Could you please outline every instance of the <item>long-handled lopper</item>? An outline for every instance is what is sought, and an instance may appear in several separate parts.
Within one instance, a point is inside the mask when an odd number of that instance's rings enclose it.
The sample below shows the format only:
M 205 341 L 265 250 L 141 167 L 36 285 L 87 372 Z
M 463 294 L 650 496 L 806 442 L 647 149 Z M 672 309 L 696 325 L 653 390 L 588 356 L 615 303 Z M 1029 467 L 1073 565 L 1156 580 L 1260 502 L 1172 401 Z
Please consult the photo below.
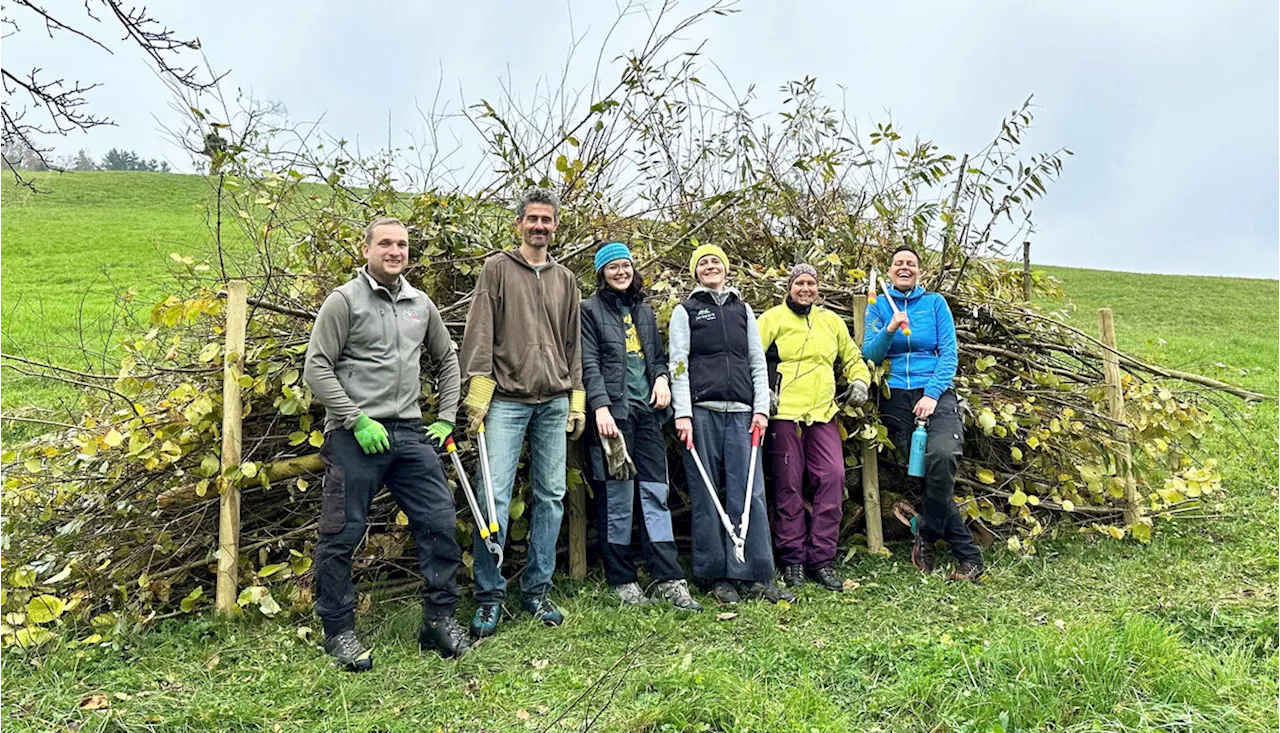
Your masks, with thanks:
M 489 533 L 496 538 L 499 532 L 499 526 L 492 480 L 490 472 L 490 468 L 484 424 L 482 422 L 477 431 L 478 442 L 480 454 L 481 472 L 484 481 L 489 518 Z
M 488 551 L 495 556 L 497 568 L 501 568 L 503 561 L 503 549 L 494 539 L 495 535 L 480 508 L 476 496 L 468 478 L 452 436 L 446 440 L 445 448 L 452 460 L 456 470 L 471 512 L 476 522 L 478 532 Z
M 762 437 L 762 429 L 758 426 L 753 426 L 751 431 L 752 439 L 752 444 L 747 482 L 744 494 L 744 505 L 740 527 L 740 534 L 743 544 L 736 547 L 738 551 L 742 552 L 737 559 L 741 562 L 745 562 L 744 546 L 748 533 L 751 512 L 752 498 L 758 453 Z
M 890 304 L 892 310 L 894 314 L 897 314 L 900 310 L 893 299 L 886 281 L 881 280 L 880 284 L 884 293 Z M 901 325 L 905 336 L 910 337 L 911 335 L 911 330 L 908 322 Z
M 734 552 L 736 559 L 740 562 L 745 562 L 745 540 L 734 531 L 732 524 L 719 498 L 716 490 L 696 450 L 691 443 L 686 445 L 693 458 L 698 471 L 711 498 L 724 527 L 734 545 Z

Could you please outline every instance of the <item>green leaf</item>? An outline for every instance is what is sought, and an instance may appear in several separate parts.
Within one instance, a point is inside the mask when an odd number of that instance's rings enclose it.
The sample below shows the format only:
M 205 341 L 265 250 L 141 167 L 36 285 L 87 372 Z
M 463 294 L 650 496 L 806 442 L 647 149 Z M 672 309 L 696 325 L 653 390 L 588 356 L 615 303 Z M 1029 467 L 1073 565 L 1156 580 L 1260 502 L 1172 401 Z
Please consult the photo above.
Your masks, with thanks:
M 301 431 L 294 431 L 289 436 L 289 446 L 297 446 L 308 440 L 308 434 Z
M 526 508 L 526 505 L 523 499 L 519 497 L 515 497 L 511 501 L 509 508 L 509 517 L 512 519 L 519 519 L 523 514 Z
M 281 607 L 269 592 L 263 595 L 258 604 L 259 610 L 266 616 L 271 617 L 277 614 L 281 611 Z
M 996 478 L 994 473 L 991 469 L 983 468 L 977 472 L 977 478 L 981 483 L 990 485 L 996 483 Z
M 316 430 L 311 432 L 308 442 L 313 447 L 319 448 L 323 446 L 324 440 L 324 434 L 320 431 Z
M 257 577 L 262 578 L 267 578 L 289 567 L 289 563 L 274 563 L 263 566 L 257 573 Z
M 1027 495 L 1020 489 L 1019 489 L 1014 492 L 1014 494 L 1008 499 L 1009 505 L 1021 507 L 1026 505 L 1028 501 Z
M 202 586 L 198 586 L 188 594 L 180 603 L 180 610 L 184 613 L 189 613 L 194 609 L 197 604 L 203 597 L 204 592 Z
M 56 619 L 61 616 L 66 606 L 65 600 L 48 594 L 35 597 L 27 604 L 27 618 L 29 622 L 39 624 L 47 623 Z

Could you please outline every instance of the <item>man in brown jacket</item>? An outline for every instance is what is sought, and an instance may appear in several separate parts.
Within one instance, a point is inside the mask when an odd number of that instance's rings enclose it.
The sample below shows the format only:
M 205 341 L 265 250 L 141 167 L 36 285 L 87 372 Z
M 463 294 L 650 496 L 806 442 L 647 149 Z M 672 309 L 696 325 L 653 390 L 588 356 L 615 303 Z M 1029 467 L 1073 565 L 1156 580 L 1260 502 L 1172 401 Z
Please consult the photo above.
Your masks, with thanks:
M 559 201 L 549 192 L 533 188 L 518 203 L 515 222 L 522 238 L 521 246 L 488 257 L 481 271 L 468 315 L 460 359 L 463 380 L 470 380 L 465 404 L 473 433 L 483 424 L 499 527 L 496 543 L 505 544 L 510 499 L 525 433 L 529 432 L 533 497 L 527 566 L 521 580 L 521 607 L 549 626 L 563 624 L 564 616 L 549 599 L 566 488 L 566 437 L 579 438 L 585 426 L 586 395 L 583 387 L 580 348 L 579 288 L 575 274 L 549 258 L 547 250 L 557 226 Z M 469 630 L 476 639 L 495 634 L 507 585 L 491 554 L 478 548 L 474 555 L 475 596 L 478 606 Z M 484 547 L 477 531 L 473 547 Z M 477 476 L 476 485 L 483 486 L 482 476 Z

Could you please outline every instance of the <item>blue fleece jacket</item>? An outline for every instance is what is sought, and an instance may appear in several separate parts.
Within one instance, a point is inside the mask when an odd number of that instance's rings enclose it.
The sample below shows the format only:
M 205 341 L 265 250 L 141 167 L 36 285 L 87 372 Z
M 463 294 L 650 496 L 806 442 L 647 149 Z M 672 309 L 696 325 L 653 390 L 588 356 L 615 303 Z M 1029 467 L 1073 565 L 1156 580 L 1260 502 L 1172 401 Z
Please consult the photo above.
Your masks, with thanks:
M 904 294 L 894 288 L 890 291 L 899 309 L 907 312 L 911 336 L 906 336 L 901 328 L 891 333 L 885 329 L 894 314 L 890 304 L 883 296 L 867 306 L 865 319 L 865 331 L 862 353 L 865 358 L 877 364 L 889 357 L 889 386 L 894 389 L 924 389 L 926 395 L 936 400 L 953 385 L 958 359 L 954 319 L 945 298 L 918 285 L 911 292 Z

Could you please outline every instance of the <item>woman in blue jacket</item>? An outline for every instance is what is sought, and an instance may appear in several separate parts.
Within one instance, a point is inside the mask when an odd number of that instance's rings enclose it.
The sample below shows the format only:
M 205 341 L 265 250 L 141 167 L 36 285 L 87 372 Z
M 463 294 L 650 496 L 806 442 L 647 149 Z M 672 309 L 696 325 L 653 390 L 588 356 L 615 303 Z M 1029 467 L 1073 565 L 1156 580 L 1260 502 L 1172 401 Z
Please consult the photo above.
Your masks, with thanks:
M 682 610 L 701 611 L 701 607 L 691 596 L 678 559 L 668 502 L 669 487 L 663 426 L 670 412 L 671 391 L 665 350 L 652 309 L 644 303 L 641 275 L 634 269 L 630 249 L 619 241 L 599 245 L 595 257 L 597 293 L 581 304 L 583 380 L 594 427 L 590 450 L 598 514 L 597 527 L 607 582 L 625 605 L 640 605 L 649 602 L 637 582 L 636 566 L 631 557 L 631 537 L 637 488 L 642 519 L 642 543 L 647 570 L 655 582 L 653 598 L 668 601 Z M 625 448 L 631 462 L 605 461 L 604 443 Z M 610 465 L 622 468 L 622 475 L 611 474 Z
M 888 383 L 891 396 L 880 401 L 880 414 L 894 444 L 906 450 L 916 423 L 925 423 L 928 436 L 925 460 L 923 515 L 917 526 L 912 551 L 912 561 L 925 573 L 935 570 L 935 541 L 946 540 L 958 564 L 949 579 L 957 581 L 977 581 L 983 573 L 983 557 L 954 501 L 955 476 L 963 448 L 963 424 L 953 386 L 958 357 L 954 319 L 944 298 L 918 284 L 920 270 L 918 253 L 904 245 L 894 252 L 887 276 L 897 313 L 885 297 L 867 307 L 863 356 L 876 364 L 889 359 Z

